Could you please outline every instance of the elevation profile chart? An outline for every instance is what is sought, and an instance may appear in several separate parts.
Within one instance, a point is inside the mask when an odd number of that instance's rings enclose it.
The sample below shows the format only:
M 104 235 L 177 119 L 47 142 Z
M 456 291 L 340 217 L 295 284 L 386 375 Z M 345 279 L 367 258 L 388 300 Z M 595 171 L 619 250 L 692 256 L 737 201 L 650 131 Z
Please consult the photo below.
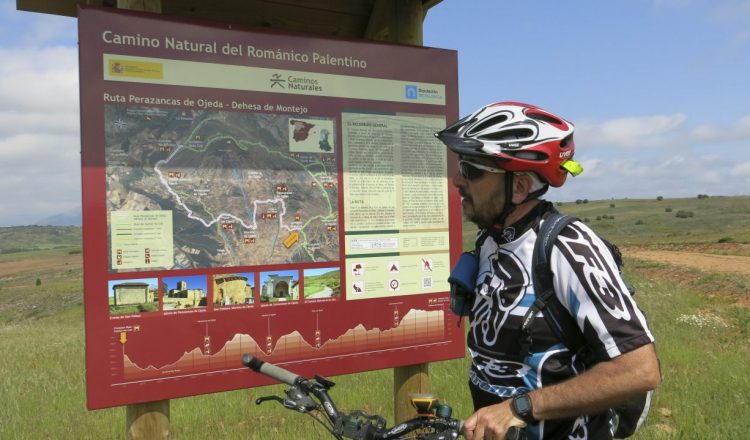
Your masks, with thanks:
M 207 332 L 194 348 L 186 352 L 173 362 L 163 365 L 139 365 L 128 356 L 127 345 L 120 340 L 115 341 L 122 345 L 122 375 L 126 384 L 143 380 L 161 379 L 204 373 L 211 374 L 227 370 L 234 370 L 241 366 L 239 361 L 244 353 L 249 353 L 256 357 L 265 358 L 277 363 L 307 359 L 341 357 L 393 349 L 423 346 L 446 342 L 445 312 L 441 310 L 427 310 L 411 309 L 404 316 L 399 316 L 398 308 L 393 308 L 394 327 L 388 329 L 368 328 L 359 324 L 340 335 L 323 341 L 322 331 L 317 327 L 310 335 L 304 335 L 297 331 L 276 336 L 270 333 L 256 338 L 247 334 L 235 334 L 229 341 L 214 341 L 210 334 L 210 327 L 206 324 Z M 212 346 L 218 342 L 221 347 L 216 352 L 212 352 Z

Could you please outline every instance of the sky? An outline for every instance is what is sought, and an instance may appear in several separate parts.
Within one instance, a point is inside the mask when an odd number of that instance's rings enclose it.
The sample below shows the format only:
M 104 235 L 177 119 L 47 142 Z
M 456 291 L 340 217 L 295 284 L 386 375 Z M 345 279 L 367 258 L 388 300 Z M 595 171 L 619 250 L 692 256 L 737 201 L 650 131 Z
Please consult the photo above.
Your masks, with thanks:
M 576 124 L 576 160 L 583 164 L 585 172 L 547 195 L 553 201 L 584 199 L 683 197 L 750 194 L 750 26 L 750 0 L 595 0 L 522 2 L 506 0 L 445 0 L 428 12 L 424 25 L 424 45 L 458 50 L 460 111 L 463 116 L 488 103 L 511 100 L 535 104 Z M 30 224 L 56 214 L 80 211 L 80 134 L 79 129 L 77 19 L 16 11 L 14 0 L 0 0 L 0 147 L 0 226 Z

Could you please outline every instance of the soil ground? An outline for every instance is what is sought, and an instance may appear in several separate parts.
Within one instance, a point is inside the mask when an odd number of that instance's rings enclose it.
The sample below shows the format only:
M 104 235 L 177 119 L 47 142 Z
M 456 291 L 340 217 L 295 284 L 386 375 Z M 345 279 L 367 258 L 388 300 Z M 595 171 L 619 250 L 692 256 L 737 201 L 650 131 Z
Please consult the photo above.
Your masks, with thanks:
M 23 258 L 18 260 L 0 261 L 0 277 L 2 277 L 20 272 L 35 270 L 46 271 L 65 268 L 78 267 L 82 266 L 82 258 L 81 254 L 62 254 L 54 256 L 42 258 Z
M 623 249 L 623 254 L 629 257 L 681 266 L 685 266 L 698 269 L 705 272 L 738 273 L 745 275 L 750 276 L 750 257 L 738 255 L 724 255 L 694 251 L 678 250 L 659 250 L 632 248 Z

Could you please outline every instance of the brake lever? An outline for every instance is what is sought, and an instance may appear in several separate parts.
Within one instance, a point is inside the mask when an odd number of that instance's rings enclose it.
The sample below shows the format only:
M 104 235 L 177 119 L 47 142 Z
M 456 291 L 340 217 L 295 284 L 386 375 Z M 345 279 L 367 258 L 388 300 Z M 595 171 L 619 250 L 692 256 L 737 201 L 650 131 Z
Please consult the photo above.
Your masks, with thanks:
M 259 405 L 267 401 L 276 401 L 283 405 L 284 399 L 281 398 L 277 396 L 264 396 L 257 398 L 255 401 L 256 405 Z
M 295 410 L 304 413 L 320 408 L 309 396 L 297 395 L 284 398 L 276 396 L 266 396 L 257 398 L 255 402 L 257 406 L 267 401 L 275 401 L 285 407 L 285 408 Z

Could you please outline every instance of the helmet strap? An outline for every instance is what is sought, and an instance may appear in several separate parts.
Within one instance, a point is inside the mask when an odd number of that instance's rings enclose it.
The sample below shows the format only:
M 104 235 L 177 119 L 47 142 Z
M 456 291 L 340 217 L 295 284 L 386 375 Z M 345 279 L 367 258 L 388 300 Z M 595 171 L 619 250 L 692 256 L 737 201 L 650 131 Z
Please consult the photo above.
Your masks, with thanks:
M 505 173 L 505 197 L 503 209 L 494 221 L 496 229 L 502 229 L 506 227 L 505 220 L 506 222 L 508 216 L 517 208 L 517 206 L 531 200 L 536 199 L 546 193 L 549 188 L 549 184 L 545 183 L 543 187 L 533 192 L 529 193 L 525 199 L 521 203 L 517 204 L 513 203 L 513 186 L 515 174 L 509 171 Z
M 513 203 L 512 199 L 513 197 L 513 189 L 514 173 L 509 171 L 505 173 L 505 196 L 504 205 L 502 210 L 495 220 L 495 228 L 500 229 L 504 228 L 507 217 L 516 209 L 517 205 Z

